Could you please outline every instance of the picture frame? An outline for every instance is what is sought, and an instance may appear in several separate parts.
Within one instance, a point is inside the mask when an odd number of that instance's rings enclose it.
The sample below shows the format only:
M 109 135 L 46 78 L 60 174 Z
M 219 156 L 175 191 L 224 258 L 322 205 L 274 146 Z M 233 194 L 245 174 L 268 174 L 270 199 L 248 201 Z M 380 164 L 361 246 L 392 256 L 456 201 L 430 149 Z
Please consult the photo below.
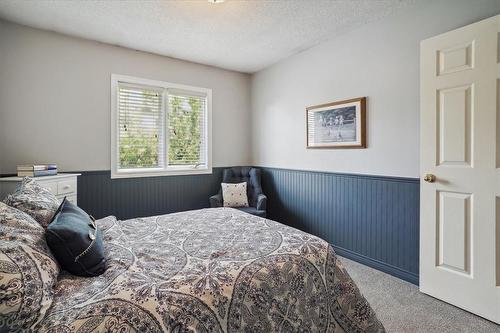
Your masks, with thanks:
M 361 97 L 347 100 L 312 106 L 306 108 L 306 148 L 366 148 L 366 97 Z

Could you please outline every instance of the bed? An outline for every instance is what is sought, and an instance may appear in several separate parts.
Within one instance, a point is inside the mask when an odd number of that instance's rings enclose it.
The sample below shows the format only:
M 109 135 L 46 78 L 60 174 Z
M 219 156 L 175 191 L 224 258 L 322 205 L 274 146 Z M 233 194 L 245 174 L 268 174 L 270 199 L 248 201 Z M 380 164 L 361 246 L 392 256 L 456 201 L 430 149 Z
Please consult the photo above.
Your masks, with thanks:
M 384 328 L 369 305 L 336 257 L 330 245 L 322 239 L 270 220 L 250 215 L 231 208 L 214 208 L 120 221 L 112 216 L 96 221 L 103 234 L 107 261 L 107 268 L 104 274 L 93 278 L 77 277 L 61 271 L 54 286 L 52 304 L 33 328 L 36 332 L 268 332 L 383 332 Z

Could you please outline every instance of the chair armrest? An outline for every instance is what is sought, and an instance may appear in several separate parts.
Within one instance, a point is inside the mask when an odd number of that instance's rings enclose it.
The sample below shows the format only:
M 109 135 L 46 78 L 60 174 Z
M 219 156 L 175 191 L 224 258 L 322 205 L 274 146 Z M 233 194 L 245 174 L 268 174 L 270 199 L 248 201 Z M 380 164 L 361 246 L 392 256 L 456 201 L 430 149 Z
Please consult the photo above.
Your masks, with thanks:
M 266 210 L 267 202 L 267 196 L 263 194 L 259 194 L 257 198 L 257 202 L 256 207 L 257 210 L 261 210 L 265 211 Z
M 210 203 L 210 207 L 214 208 L 218 207 L 222 207 L 223 205 L 223 199 L 221 194 L 217 194 L 212 196 L 209 198 Z

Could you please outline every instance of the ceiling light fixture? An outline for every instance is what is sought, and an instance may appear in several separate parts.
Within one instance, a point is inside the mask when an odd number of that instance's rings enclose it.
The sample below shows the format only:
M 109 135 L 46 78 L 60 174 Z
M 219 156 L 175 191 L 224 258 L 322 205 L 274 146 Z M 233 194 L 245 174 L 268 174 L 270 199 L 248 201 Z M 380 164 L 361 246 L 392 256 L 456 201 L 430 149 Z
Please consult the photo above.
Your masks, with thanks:
M 208 0 L 208 2 L 214 4 L 222 3 L 226 0 Z

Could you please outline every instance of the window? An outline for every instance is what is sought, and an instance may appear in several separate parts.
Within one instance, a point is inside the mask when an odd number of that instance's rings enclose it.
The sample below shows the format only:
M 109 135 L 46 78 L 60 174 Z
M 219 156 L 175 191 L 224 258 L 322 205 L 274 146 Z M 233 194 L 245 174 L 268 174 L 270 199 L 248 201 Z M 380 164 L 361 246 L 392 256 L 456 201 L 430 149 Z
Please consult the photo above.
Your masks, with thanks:
M 111 104 L 111 130 L 112 134 L 111 161 L 112 178 L 211 173 L 211 142 L 210 138 L 211 90 L 207 89 L 118 75 L 112 75 L 111 82 L 112 99 Z

